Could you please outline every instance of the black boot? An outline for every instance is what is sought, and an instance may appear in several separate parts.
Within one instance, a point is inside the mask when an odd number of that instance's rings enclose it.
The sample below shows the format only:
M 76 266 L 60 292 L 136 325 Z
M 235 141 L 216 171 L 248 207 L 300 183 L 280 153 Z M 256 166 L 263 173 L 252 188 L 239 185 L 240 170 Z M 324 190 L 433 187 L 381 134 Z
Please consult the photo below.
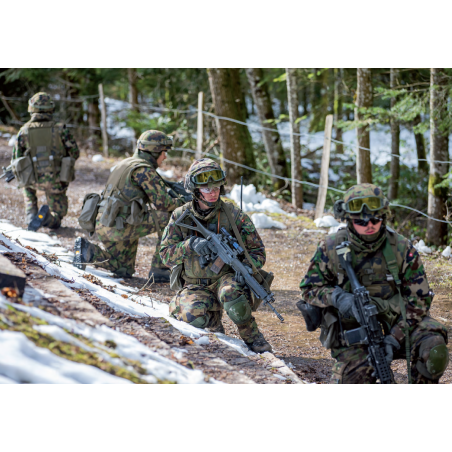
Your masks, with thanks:
M 271 352 L 272 352 L 272 348 L 271 346 L 266 340 L 261 332 L 260 332 L 258 336 L 256 338 L 252 343 L 246 343 L 246 344 L 248 348 L 256 353 Z
M 148 278 L 151 278 L 151 275 L 153 275 L 153 281 L 156 283 L 169 283 L 170 281 L 170 270 L 167 268 L 151 268 Z
M 28 230 L 36 232 L 40 227 L 45 226 L 51 222 L 51 218 L 50 209 L 48 205 L 42 205 L 37 214 L 31 221 L 28 225 Z
M 75 256 L 73 260 L 73 266 L 85 271 L 87 263 L 92 262 L 94 255 L 95 248 L 93 244 L 84 238 L 80 237 L 76 239 L 74 247 Z

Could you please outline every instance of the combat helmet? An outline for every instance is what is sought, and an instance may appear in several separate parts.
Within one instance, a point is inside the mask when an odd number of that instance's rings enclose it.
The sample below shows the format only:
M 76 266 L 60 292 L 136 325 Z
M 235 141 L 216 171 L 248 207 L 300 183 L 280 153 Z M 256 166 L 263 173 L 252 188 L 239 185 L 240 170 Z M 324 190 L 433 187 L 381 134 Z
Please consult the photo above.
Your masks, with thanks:
M 55 109 L 55 105 L 50 96 L 50 95 L 44 92 L 38 92 L 29 99 L 28 106 L 28 112 L 33 113 L 53 113 Z
M 367 220 L 375 217 L 387 219 L 391 213 L 388 200 L 380 188 L 372 184 L 366 183 L 351 186 L 345 193 L 343 200 L 336 201 L 334 205 L 334 214 L 335 218 L 348 220 L 359 219 Z
M 207 187 L 209 188 L 216 187 L 220 187 L 220 195 L 225 195 L 224 185 L 226 185 L 226 173 L 221 168 L 219 164 L 210 158 L 202 158 L 193 162 L 185 176 L 184 187 L 186 191 L 192 193 L 196 199 L 200 200 L 199 188 Z M 216 203 L 210 203 L 203 199 L 201 199 L 203 203 L 212 208 Z
M 137 150 L 150 153 L 156 158 L 164 151 L 169 151 L 173 145 L 172 139 L 164 133 L 160 131 L 154 130 L 149 130 L 143 133 L 142 133 L 137 142 Z

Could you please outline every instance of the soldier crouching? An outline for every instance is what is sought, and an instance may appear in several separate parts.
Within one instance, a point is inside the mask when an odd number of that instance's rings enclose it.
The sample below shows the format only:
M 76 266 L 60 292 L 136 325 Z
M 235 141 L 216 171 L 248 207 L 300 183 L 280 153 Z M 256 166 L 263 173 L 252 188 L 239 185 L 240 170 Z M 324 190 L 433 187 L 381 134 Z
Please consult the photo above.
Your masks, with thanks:
M 388 200 L 379 188 L 371 184 L 362 184 L 351 187 L 345 194 L 343 199 L 335 203 L 335 217 L 347 220 L 347 227 L 329 236 L 319 244 L 306 275 L 300 285 L 305 304 L 299 305 L 305 318 L 308 329 L 312 331 L 320 325 L 321 329 L 320 339 L 325 348 L 331 349 L 331 355 L 336 361 L 333 367 L 331 383 L 376 383 L 375 371 L 368 361 L 367 345 L 347 345 L 344 340 L 344 332 L 360 327 L 356 320 L 359 316 L 346 272 L 340 266 L 336 247 L 345 241 L 351 242 L 352 264 L 359 281 L 367 290 L 378 311 L 377 318 L 384 330 L 384 342 L 387 361 L 389 365 L 393 359 L 407 359 L 408 352 L 413 383 L 421 384 L 438 383 L 449 362 L 449 354 L 446 346 L 448 339 L 447 329 L 439 322 L 431 317 L 429 312 L 433 298 L 419 253 L 406 238 L 398 234 L 386 225 L 390 212 Z
M 170 303 L 170 313 L 172 317 L 199 328 L 206 328 L 214 332 L 225 332 L 221 320 L 223 308 L 238 328 L 239 334 L 249 348 L 256 352 L 271 351 L 271 347 L 259 330 L 252 313 L 252 305 L 250 291 L 243 281 L 237 280 L 231 268 L 225 265 L 218 274 L 200 264 L 200 257 L 210 253 L 209 245 L 206 239 L 197 236 L 195 232 L 175 224 L 187 208 L 208 228 L 218 234 L 222 226 L 233 235 L 239 234 L 255 267 L 260 269 L 266 261 L 265 247 L 251 219 L 238 208 L 221 200 L 220 194 L 224 194 L 224 186 L 226 182 L 225 173 L 217 163 L 210 159 L 205 158 L 193 162 L 185 179 L 185 189 L 193 194 L 194 200 L 175 210 L 163 234 L 161 250 L 163 264 L 173 268 L 173 274 L 180 274 L 179 291 Z M 244 264 L 251 266 L 245 258 Z M 183 222 L 192 222 L 186 218 Z

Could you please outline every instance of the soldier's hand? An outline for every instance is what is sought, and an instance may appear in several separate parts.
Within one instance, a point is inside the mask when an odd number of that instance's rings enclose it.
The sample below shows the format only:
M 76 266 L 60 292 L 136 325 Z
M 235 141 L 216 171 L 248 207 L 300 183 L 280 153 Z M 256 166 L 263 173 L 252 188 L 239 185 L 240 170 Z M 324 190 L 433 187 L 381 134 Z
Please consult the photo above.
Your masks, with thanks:
M 212 251 L 210 247 L 210 243 L 206 239 L 198 237 L 192 237 L 191 236 L 189 245 L 190 249 L 200 256 L 205 256 L 203 255 L 211 254 Z
M 193 199 L 191 194 L 189 195 L 183 195 L 184 200 L 187 204 L 187 202 L 191 202 L 192 200 Z
M 241 274 L 237 273 L 236 272 L 235 279 L 239 284 L 244 285 L 245 285 L 245 279 Z M 247 265 L 244 265 L 247 270 L 249 274 L 252 274 L 253 272 L 251 267 Z
M 393 335 L 389 335 L 384 337 L 383 343 L 385 344 L 386 360 L 389 364 L 393 361 L 394 351 L 396 351 L 400 349 L 400 345 Z
M 354 317 L 359 323 L 360 321 L 359 313 L 355 306 L 354 299 L 354 295 L 345 291 L 341 287 L 336 287 L 331 296 L 332 305 L 337 308 L 341 314 L 345 317 Z

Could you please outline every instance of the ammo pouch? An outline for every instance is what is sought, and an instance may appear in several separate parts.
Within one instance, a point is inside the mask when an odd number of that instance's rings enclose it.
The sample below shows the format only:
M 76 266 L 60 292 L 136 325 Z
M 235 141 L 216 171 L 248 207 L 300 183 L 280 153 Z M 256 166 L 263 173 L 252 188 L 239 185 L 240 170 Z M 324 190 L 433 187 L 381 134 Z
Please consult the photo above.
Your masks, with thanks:
M 335 312 L 333 315 L 332 308 L 328 307 L 323 309 L 323 316 L 321 324 L 321 333 L 319 339 L 324 347 L 327 349 L 338 347 L 341 345 L 339 341 L 339 320 Z
M 183 281 L 182 276 L 183 268 L 184 268 L 183 264 L 179 264 L 171 268 L 170 284 L 170 288 L 171 290 L 178 291 L 182 289 L 184 285 L 184 279 Z
M 132 200 L 130 206 L 130 215 L 126 218 L 125 222 L 131 225 L 137 226 L 143 223 L 145 213 L 147 212 L 146 206 L 145 206 L 142 198 L 137 200 Z
M 322 308 L 308 304 L 303 300 L 301 300 L 296 303 L 297 307 L 301 312 L 305 321 L 307 330 L 308 332 L 312 332 L 316 330 L 320 325 L 322 321 Z
M 124 205 L 122 201 L 114 196 L 110 196 L 107 200 L 103 211 L 99 221 L 103 226 L 108 227 L 113 227 L 117 225 L 116 220 L 118 216 Z
M 18 188 L 22 188 L 30 186 L 36 183 L 36 179 L 32 160 L 29 154 L 25 156 L 12 160 L 11 164 L 13 173 L 18 181 Z
M 75 178 L 75 173 L 74 169 L 75 163 L 75 159 L 69 156 L 61 159 L 61 166 L 59 178 L 61 182 L 63 182 L 67 183 L 72 182 Z
M 267 272 L 261 269 L 254 275 L 253 275 L 259 284 L 263 285 L 263 287 L 269 291 L 272 283 L 274 279 L 274 275 L 273 272 Z M 262 303 L 262 300 L 257 298 L 251 290 L 252 312 L 256 312 Z
M 78 219 L 78 221 L 81 227 L 88 232 L 94 232 L 96 225 L 96 219 L 98 212 L 99 207 L 98 206 L 100 199 L 100 195 L 94 193 L 90 193 L 85 196 L 83 203 L 82 211 Z

